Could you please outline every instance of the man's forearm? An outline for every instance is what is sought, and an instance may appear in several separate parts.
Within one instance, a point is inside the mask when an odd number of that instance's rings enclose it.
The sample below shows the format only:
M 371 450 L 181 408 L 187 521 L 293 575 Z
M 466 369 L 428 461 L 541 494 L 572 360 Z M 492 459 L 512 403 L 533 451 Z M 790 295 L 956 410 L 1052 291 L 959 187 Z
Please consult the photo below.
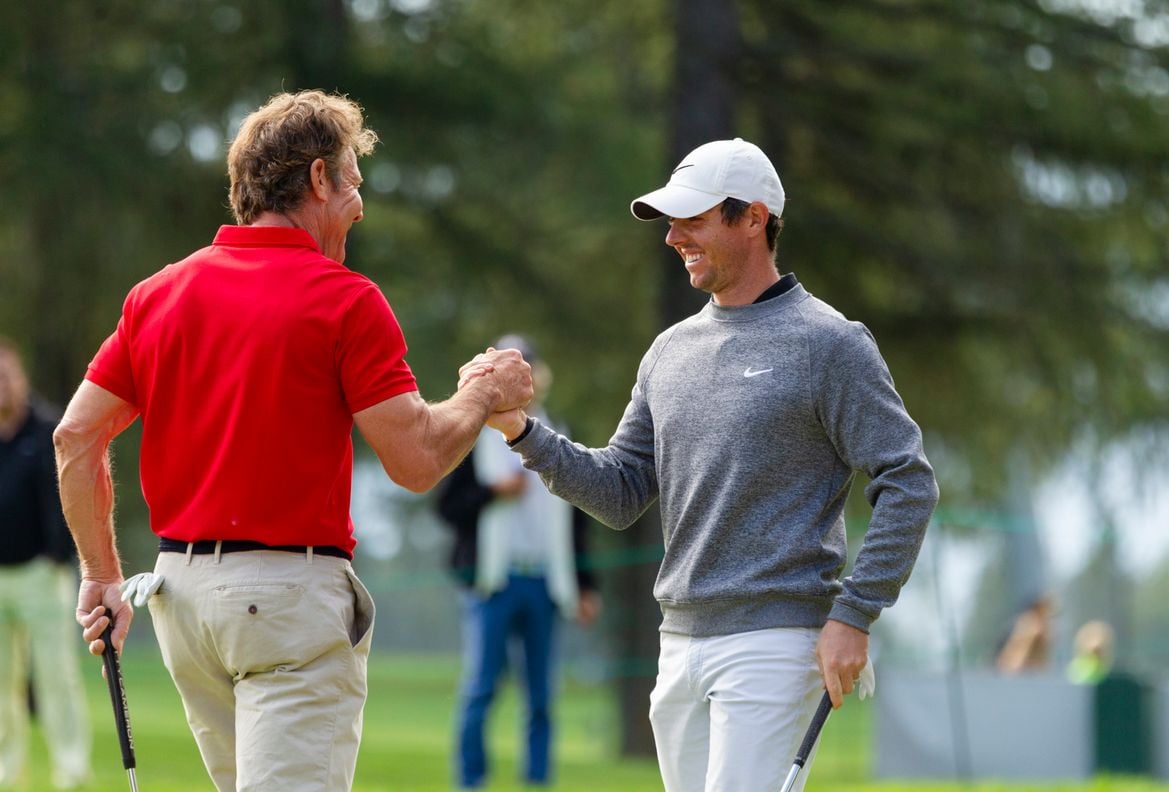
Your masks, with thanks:
M 425 403 L 416 392 L 399 395 L 354 414 L 355 423 L 378 456 L 386 472 L 392 480 L 411 491 L 421 493 L 430 489 L 462 460 L 472 447 L 489 415 L 497 411 L 515 409 L 528 403 L 533 395 L 530 368 L 514 349 L 482 353 L 460 370 L 459 390 L 449 400 L 436 404 Z
M 72 435 L 66 430 L 58 430 L 55 438 L 60 494 L 65 518 L 78 550 L 82 577 L 102 581 L 112 581 L 121 578 L 121 565 L 117 554 L 113 522 L 114 496 L 107 442 L 95 440 L 87 442 L 84 438 Z
M 121 578 L 121 566 L 117 554 L 113 525 L 114 494 L 108 450 L 113 439 L 136 418 L 137 408 L 89 381 L 83 381 L 68 407 L 53 437 L 62 509 L 77 548 L 83 577 L 94 581 L 113 582 Z
M 465 387 L 447 400 L 430 407 L 424 442 L 424 447 L 430 449 L 437 468 L 441 470 L 439 480 L 456 467 L 474 445 L 498 397 L 488 391 L 486 380 L 481 385 L 476 381 Z
M 449 400 L 430 407 L 425 446 L 431 449 L 441 471 L 440 478 L 450 472 L 469 453 L 488 418 L 499 411 L 516 411 L 530 401 L 532 394 L 530 370 L 514 350 L 495 353 L 502 356 L 493 363 L 486 362 L 487 355 L 476 356 L 475 360 L 461 367 L 459 389 Z

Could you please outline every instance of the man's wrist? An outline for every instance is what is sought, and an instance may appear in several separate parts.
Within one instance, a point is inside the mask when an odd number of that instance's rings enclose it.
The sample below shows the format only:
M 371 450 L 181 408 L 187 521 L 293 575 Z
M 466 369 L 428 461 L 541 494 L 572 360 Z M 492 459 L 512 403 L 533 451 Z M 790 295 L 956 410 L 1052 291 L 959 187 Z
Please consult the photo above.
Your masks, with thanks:
M 514 436 L 509 436 L 505 432 L 505 440 L 509 446 L 514 446 L 524 439 L 530 432 L 534 425 L 534 419 L 530 416 L 526 416 L 522 426 Z
M 466 382 L 461 390 L 469 392 L 478 403 L 490 413 L 495 412 L 497 407 L 503 398 L 503 394 L 493 376 L 493 370 L 485 373 L 476 375 Z

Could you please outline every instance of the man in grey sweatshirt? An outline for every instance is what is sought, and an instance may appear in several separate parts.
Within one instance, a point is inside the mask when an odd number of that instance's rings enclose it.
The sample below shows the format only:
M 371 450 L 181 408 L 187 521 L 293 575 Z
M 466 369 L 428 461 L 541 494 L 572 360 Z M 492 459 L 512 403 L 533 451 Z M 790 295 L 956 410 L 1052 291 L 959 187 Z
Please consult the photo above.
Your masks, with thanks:
M 666 792 L 778 789 L 824 689 L 838 708 L 867 663 L 869 625 L 894 601 L 911 572 L 939 492 L 923 451 L 920 429 L 908 415 L 870 332 L 804 290 L 792 273 L 780 277 L 775 257 L 785 193 L 773 165 L 758 147 L 739 139 L 702 145 L 680 162 L 667 185 L 632 202 L 637 219 L 669 218 L 665 243 L 678 251 L 694 287 L 712 294 L 705 308 L 659 335 L 641 361 L 630 403 L 606 448 L 586 449 L 517 410 L 496 415 L 491 422 L 554 493 L 616 529 L 625 528 L 659 498 L 666 552 L 653 590 L 663 612 L 658 680 L 649 707 Z M 856 471 L 866 474 L 872 517 L 851 575 L 841 580 L 847 552 L 843 510 Z M 490 367 L 473 361 L 464 371 L 464 383 Z

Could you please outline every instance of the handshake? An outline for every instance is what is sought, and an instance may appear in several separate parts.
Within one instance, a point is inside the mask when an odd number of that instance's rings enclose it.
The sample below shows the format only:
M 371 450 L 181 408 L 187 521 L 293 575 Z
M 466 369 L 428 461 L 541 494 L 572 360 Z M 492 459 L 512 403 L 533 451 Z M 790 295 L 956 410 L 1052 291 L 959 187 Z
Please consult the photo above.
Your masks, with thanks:
M 499 431 L 510 441 L 522 434 L 526 426 L 527 416 L 523 409 L 533 400 L 534 392 L 531 368 L 518 349 L 496 349 L 489 346 L 486 351 L 477 355 L 470 361 L 460 367 L 458 388 L 460 392 L 473 385 L 491 386 L 494 390 L 491 414 L 487 420 L 487 425 Z

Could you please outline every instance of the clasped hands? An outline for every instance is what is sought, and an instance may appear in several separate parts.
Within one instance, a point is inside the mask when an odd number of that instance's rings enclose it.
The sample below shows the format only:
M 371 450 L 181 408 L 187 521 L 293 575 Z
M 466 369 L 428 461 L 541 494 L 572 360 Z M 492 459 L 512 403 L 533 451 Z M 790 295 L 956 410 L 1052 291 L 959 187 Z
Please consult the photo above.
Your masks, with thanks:
M 499 395 L 487 424 L 501 432 L 509 440 L 520 434 L 525 427 L 527 417 L 522 408 L 532 400 L 534 395 L 531 368 L 517 349 L 498 350 L 489 346 L 486 351 L 477 355 L 459 369 L 458 390 L 462 390 L 476 380 L 490 378 L 497 387 Z

